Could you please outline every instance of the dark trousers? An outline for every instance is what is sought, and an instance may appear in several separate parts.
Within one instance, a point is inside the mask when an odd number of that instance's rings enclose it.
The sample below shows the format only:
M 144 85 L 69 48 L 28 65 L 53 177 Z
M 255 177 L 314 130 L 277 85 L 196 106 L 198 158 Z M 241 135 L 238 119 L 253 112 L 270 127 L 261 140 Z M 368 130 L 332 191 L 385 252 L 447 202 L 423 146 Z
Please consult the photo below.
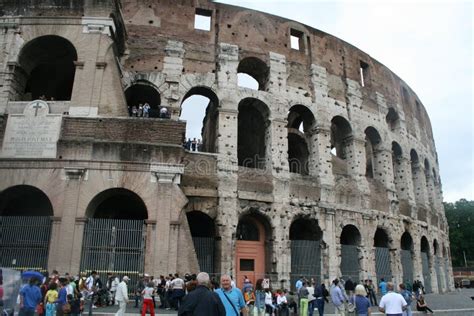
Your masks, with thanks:
M 376 296 L 374 291 L 373 290 L 369 290 L 369 294 L 368 294 L 370 302 L 372 306 L 376 306 L 378 305 L 377 302 Z
M 34 316 L 35 312 L 34 308 L 33 310 L 25 308 L 21 308 L 18 315 L 21 316 Z
M 321 299 L 316 299 L 316 306 L 318 309 L 319 315 L 322 316 L 324 313 L 324 307 L 325 303 L 323 298 L 319 298 Z

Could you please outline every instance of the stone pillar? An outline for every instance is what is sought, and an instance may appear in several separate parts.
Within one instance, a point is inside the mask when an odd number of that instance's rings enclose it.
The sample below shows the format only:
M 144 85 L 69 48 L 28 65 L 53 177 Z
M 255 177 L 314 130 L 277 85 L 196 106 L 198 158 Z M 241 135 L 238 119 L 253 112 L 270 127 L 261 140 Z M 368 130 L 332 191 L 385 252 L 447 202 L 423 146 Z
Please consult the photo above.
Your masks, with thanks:
M 71 264 L 69 272 L 73 275 L 80 272 L 81 257 L 82 251 L 82 246 L 84 239 L 84 231 L 87 220 L 87 218 L 80 217 L 75 219 L 75 225 L 73 239 L 74 237 L 73 243 L 71 248 L 75 250 L 72 254 L 71 259 Z
M 330 151 L 331 146 L 330 141 L 331 134 L 329 126 L 317 126 L 311 133 L 311 150 L 309 160 L 310 158 L 309 167 L 309 174 L 319 180 L 319 182 L 321 189 L 321 202 L 330 204 L 334 202 L 334 194 L 333 190 L 334 186 L 334 176 L 332 170 L 332 157 Z
M 396 179 L 397 190 L 399 194 L 399 200 L 406 200 L 407 206 L 401 205 L 399 207 L 406 207 L 407 211 L 406 215 L 416 219 L 417 217 L 415 205 L 415 200 L 413 188 L 413 182 L 411 174 L 411 166 L 410 159 L 405 154 L 398 160 L 399 169 L 397 173 L 397 181 Z
M 145 230 L 146 228 L 145 235 L 145 253 L 144 258 L 145 260 L 144 265 L 144 269 L 145 273 L 149 273 L 152 275 L 159 275 L 156 270 L 158 263 L 154 261 L 157 259 L 153 255 L 153 253 L 156 248 L 156 243 L 157 239 L 155 238 L 156 232 L 156 228 L 157 220 L 145 220 Z
M 336 231 L 335 210 L 331 209 L 323 209 L 322 219 L 320 223 L 321 229 L 324 233 L 323 238 L 326 247 L 326 251 L 324 251 L 327 256 L 323 258 L 324 264 L 323 273 L 326 278 L 326 284 L 329 280 L 329 282 L 335 278 L 340 276 L 340 248 L 339 239 L 336 235 Z
M 239 62 L 238 47 L 239 46 L 225 43 L 219 43 L 218 52 L 218 57 L 217 55 L 218 62 L 217 81 L 219 88 L 236 89 L 238 81 L 237 78 L 237 70 Z
M 178 103 L 180 99 L 179 86 L 183 68 L 183 60 L 185 52 L 183 43 L 175 40 L 168 40 L 165 50 L 165 56 L 163 62 L 163 72 L 167 89 L 163 90 L 162 98 L 167 101 L 163 105 L 167 106 L 172 119 L 178 119 L 181 105 Z
M 52 270 L 57 269 L 57 265 L 59 260 L 60 260 L 59 253 L 59 239 L 61 223 L 61 217 L 52 217 L 51 219 L 52 223 L 51 228 L 51 232 L 49 245 L 48 262 L 48 270 Z
M 418 207 L 422 207 L 427 208 L 428 205 L 426 187 L 426 183 L 424 173 L 423 166 L 419 162 L 411 165 L 413 184 L 413 190 L 416 203 Z
M 269 53 L 270 65 L 269 78 L 266 90 L 271 93 L 277 94 L 286 92 L 287 80 L 287 76 L 286 71 L 287 73 L 286 62 L 286 56 L 272 52 Z
M 365 139 L 361 137 L 354 136 L 345 140 L 346 146 L 346 157 L 348 172 L 357 182 L 360 192 L 367 195 L 371 193 L 370 192 L 368 182 L 365 176 L 366 170 L 365 143 Z M 368 205 L 363 206 L 368 208 Z
M 284 119 L 279 118 L 277 119 L 273 119 L 269 128 L 271 129 L 271 143 L 267 148 L 267 157 L 269 156 L 272 169 L 274 175 L 280 178 L 284 174 L 289 172 L 288 153 L 288 143 L 287 138 L 288 132 L 286 127 L 288 122 Z
M 391 246 L 390 250 L 390 265 L 392 273 L 392 280 L 394 284 L 398 284 L 402 282 L 403 280 L 403 269 L 401 263 L 401 249 L 395 248 Z
M 420 237 L 417 233 L 415 236 L 412 236 L 413 240 L 412 256 L 413 260 L 413 278 L 416 279 L 422 280 L 423 278 L 423 273 L 420 246 Z

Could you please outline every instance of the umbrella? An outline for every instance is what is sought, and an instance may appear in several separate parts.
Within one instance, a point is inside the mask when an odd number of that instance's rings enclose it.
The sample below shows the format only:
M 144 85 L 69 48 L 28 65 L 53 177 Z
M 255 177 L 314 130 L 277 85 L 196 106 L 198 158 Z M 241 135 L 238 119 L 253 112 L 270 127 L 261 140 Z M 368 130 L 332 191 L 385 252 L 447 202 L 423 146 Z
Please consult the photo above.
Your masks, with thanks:
M 44 279 L 44 275 L 39 272 L 35 271 L 26 271 L 22 273 L 22 278 L 25 279 L 35 278 L 41 281 Z

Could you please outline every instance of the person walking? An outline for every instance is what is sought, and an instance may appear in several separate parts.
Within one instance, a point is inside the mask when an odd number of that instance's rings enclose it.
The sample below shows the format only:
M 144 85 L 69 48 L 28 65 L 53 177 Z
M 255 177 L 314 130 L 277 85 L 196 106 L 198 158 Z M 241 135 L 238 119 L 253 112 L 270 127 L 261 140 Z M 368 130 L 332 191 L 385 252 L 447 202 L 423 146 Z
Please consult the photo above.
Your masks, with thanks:
M 379 287 L 381 296 L 385 296 L 383 295 L 387 294 L 387 284 L 384 279 L 385 278 L 381 278 L 381 282 L 379 283 Z
M 142 294 L 143 300 L 143 305 L 142 309 L 141 316 L 145 316 L 147 312 L 148 308 L 150 310 L 150 314 L 151 316 L 155 316 L 154 299 L 153 301 L 154 293 L 154 283 L 152 282 L 148 282 L 145 287 L 141 294 Z
M 323 283 L 316 287 L 314 295 L 316 298 L 316 306 L 318 310 L 319 315 L 322 316 L 323 316 L 324 312 L 324 307 L 327 294 L 328 294 L 324 283 Z
M 351 297 L 350 301 L 355 307 L 355 312 L 357 316 L 370 316 L 371 314 L 370 306 L 371 306 L 369 299 L 366 296 L 367 293 L 363 285 L 360 284 L 355 287 L 355 292 L 354 290 L 355 295 Z
M 130 280 L 128 276 L 124 276 L 122 280 L 117 287 L 117 290 L 115 294 L 115 301 L 118 302 L 119 308 L 119 309 L 115 315 L 116 316 L 124 316 L 125 314 L 127 304 L 129 300 L 128 293 L 128 289 L 127 284 Z
M 211 316 L 226 316 L 226 311 L 224 306 L 217 293 L 210 290 L 210 280 L 209 275 L 205 272 L 200 272 L 196 278 L 197 284 L 196 288 L 185 296 L 178 312 L 178 316 L 198 316 L 202 315 Z
M 34 316 L 37 305 L 41 303 L 42 299 L 41 291 L 37 284 L 38 284 L 38 280 L 35 278 L 31 278 L 28 285 L 23 286 L 20 291 L 20 307 L 19 316 Z
M 368 280 L 367 291 L 368 289 L 368 295 L 372 306 L 374 306 L 378 305 L 377 303 L 377 299 L 375 293 L 375 288 L 373 283 L 372 280 Z
M 345 305 L 344 303 L 346 299 L 345 298 L 340 287 L 339 286 L 339 280 L 335 279 L 331 288 L 330 292 L 331 300 L 335 307 L 335 311 L 337 315 L 345 316 Z
M 243 316 L 248 316 L 248 311 L 241 291 L 237 288 L 232 287 L 231 283 L 231 279 L 229 275 L 221 275 L 221 288 L 217 289 L 216 291 L 226 311 L 226 316 L 239 316 L 241 312 Z
M 387 315 L 392 316 L 403 316 L 403 310 L 406 308 L 407 304 L 405 300 L 401 294 L 394 292 L 394 286 L 392 282 L 387 282 L 387 293 L 381 299 L 379 305 L 379 311 Z
M 412 292 L 407 289 L 406 288 L 405 284 L 401 283 L 400 285 L 399 283 L 400 293 L 406 301 L 407 305 L 406 309 L 403 312 L 403 316 L 412 316 L 411 304 L 412 302 L 413 296 Z

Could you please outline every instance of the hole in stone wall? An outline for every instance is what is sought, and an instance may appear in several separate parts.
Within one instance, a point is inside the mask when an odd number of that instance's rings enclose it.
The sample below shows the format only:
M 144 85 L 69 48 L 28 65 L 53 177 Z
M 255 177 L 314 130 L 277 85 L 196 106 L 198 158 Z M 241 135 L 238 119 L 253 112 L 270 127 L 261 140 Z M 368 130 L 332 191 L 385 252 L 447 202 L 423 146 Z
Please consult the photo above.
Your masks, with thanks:
M 254 57 L 247 57 L 240 61 L 237 69 L 238 75 L 238 86 L 245 87 L 257 90 L 265 90 L 268 81 L 269 67 L 263 61 L 258 58 Z
M 359 230 L 353 225 L 345 225 L 341 233 L 340 240 L 340 244 L 343 245 L 351 245 L 356 246 L 354 245 L 359 245 L 361 241 L 361 236 Z
M 362 61 L 360 61 L 360 74 L 361 86 L 364 87 L 369 81 L 369 65 L 366 63 Z
M 211 23 L 212 11 L 198 8 L 196 8 L 195 15 L 194 28 L 198 30 L 210 31 L 211 29 Z
M 185 149 L 192 151 L 211 152 L 216 152 L 217 124 L 218 116 L 217 107 L 218 109 L 219 100 L 213 91 L 205 87 L 194 87 L 187 93 L 182 102 L 180 118 L 181 119 L 186 121 L 186 134 Z
M 386 116 L 386 122 L 389 127 L 391 131 L 393 131 L 399 127 L 399 124 L 400 122 L 398 113 L 396 112 L 394 108 L 390 107 Z
M 35 187 L 27 185 L 17 185 L 3 190 L 0 194 L 0 216 L 54 216 L 52 204 L 49 199 L 43 191 Z
M 346 159 L 346 155 L 349 149 L 349 141 L 352 134 L 352 130 L 350 125 L 348 121 L 344 118 L 340 116 L 335 116 L 331 121 L 331 148 L 335 148 L 336 156 L 341 159 Z
M 290 29 L 290 46 L 291 48 L 296 50 L 303 51 L 304 49 L 304 33 L 298 30 L 292 29 Z

